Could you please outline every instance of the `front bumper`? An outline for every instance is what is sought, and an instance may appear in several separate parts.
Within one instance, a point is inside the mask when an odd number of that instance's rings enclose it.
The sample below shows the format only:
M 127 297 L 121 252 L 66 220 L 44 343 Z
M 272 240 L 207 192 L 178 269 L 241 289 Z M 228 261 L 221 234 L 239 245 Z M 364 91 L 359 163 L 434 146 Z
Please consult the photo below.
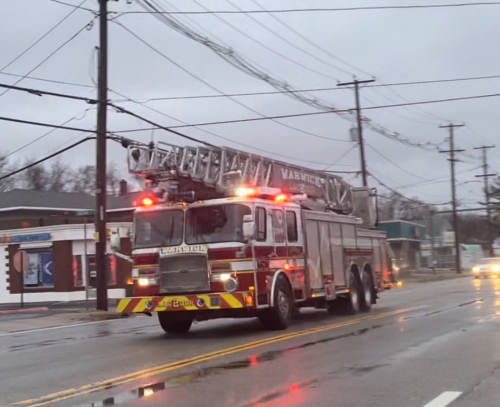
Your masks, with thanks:
M 151 312 L 174 311 L 192 311 L 211 310 L 230 309 L 253 308 L 254 304 L 253 294 L 250 290 L 245 292 L 225 293 L 216 293 L 195 295 L 140 297 L 125 298 L 118 301 L 117 308 L 117 313 L 140 313 Z

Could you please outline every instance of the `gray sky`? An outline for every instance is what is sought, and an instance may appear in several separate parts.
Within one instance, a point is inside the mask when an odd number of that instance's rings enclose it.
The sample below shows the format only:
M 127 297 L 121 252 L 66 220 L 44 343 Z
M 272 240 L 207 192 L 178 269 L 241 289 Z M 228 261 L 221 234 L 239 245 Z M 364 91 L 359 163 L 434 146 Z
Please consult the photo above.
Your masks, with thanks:
M 499 75 L 500 57 L 497 41 L 500 36 L 500 5 L 438 9 L 378 10 L 275 14 L 278 18 L 333 55 L 362 70 L 355 70 L 317 49 L 265 13 L 251 16 L 307 52 L 323 60 L 326 64 L 284 42 L 245 15 L 184 15 L 177 18 L 213 40 L 217 37 L 240 54 L 297 89 L 336 87 L 336 80 L 371 79 L 363 70 L 376 77 L 378 83 L 389 83 L 495 75 Z M 474 176 L 480 163 L 479 152 L 471 147 L 497 142 L 499 99 L 488 98 L 418 106 L 365 111 L 365 115 L 375 122 L 416 142 L 443 143 L 448 133 L 438 127 L 451 121 L 465 122 L 468 126 L 456 130 L 456 146 L 468 150 L 457 166 L 460 202 L 470 207 L 482 198 L 481 185 Z M 359 169 L 359 152 L 348 140 L 349 122 L 335 114 L 330 114 L 284 119 L 279 121 L 317 135 L 345 141 L 331 141 L 304 134 L 270 121 L 217 125 L 203 128 L 235 142 L 218 139 L 195 128 L 183 129 L 185 133 L 218 145 L 237 147 L 236 141 L 272 152 L 322 164 L 308 164 L 297 160 L 292 162 L 317 169 L 337 161 L 330 170 L 354 171 Z M 142 102 L 152 98 L 217 94 L 213 90 L 167 61 L 114 23 L 110 23 L 110 89 Z M 449 164 L 444 154 L 409 147 L 367 130 L 365 135 L 368 168 L 384 183 L 408 196 L 418 196 L 429 203 L 450 201 Z M 273 91 L 272 87 L 237 70 L 207 48 L 177 33 L 148 14 L 128 14 L 116 19 L 193 74 L 226 93 Z M 0 19 L 2 34 L 0 70 L 70 12 L 72 8 L 46 0 L 0 0 Z M 88 129 L 95 128 L 95 109 L 80 102 L 10 91 L 0 97 L 1 116 L 60 124 L 76 116 L 68 125 Z M 500 93 L 500 79 L 407 86 L 368 88 L 362 90 L 362 105 L 367 106 Z M 33 72 L 31 76 L 92 86 L 95 79 L 95 47 L 98 43 L 98 27 L 95 23 L 92 29 L 84 31 Z M 145 105 L 188 124 L 258 117 L 255 113 L 226 98 L 152 101 Z M 78 9 L 47 37 L 2 72 L 25 75 L 57 48 L 93 19 L 93 14 Z M 240 102 L 267 116 L 312 112 L 313 108 L 282 95 L 239 97 Z M 13 161 L 42 156 L 82 137 L 79 133 L 58 130 L 12 156 Z M 13 151 L 50 130 L 45 128 L 1 122 L 2 151 Z M 347 0 L 341 1 L 309 0 L 306 7 L 343 7 L 415 4 L 452 4 L 455 0 Z M 94 89 L 24 79 L 17 85 L 85 96 L 97 96 Z M 340 108 L 353 108 L 355 94 L 349 89 L 313 93 L 318 97 Z M 95 156 L 94 144 L 89 143 L 64 154 L 64 160 L 73 164 L 93 163 Z M 121 130 L 150 127 L 139 120 L 109 111 L 109 130 Z M 125 107 L 165 126 L 180 125 L 177 121 L 134 103 L 122 103 Z M 255 0 L 268 9 L 305 8 L 305 2 L 297 0 Z M 196 11 L 204 10 L 192 0 L 155 0 L 167 8 Z M 109 156 L 125 171 L 125 149 L 109 143 Z M 210 10 L 235 10 L 227 0 L 198 0 Z M 135 1 L 109 2 L 113 11 L 142 11 Z M 222 22 L 231 24 L 275 51 L 321 74 L 310 71 L 274 53 Z M 161 130 L 155 130 L 154 139 L 183 144 L 190 143 Z M 499 149 L 489 150 L 491 172 L 497 172 L 500 165 Z M 243 9 L 258 9 L 251 0 L 230 0 Z M 151 131 L 128 134 L 132 138 L 148 142 L 152 136 Z M 0 83 L 12 84 L 20 78 L 0 74 Z M 97 0 L 87 0 L 83 6 L 97 10 Z M 357 185 L 360 179 L 348 175 L 349 181 Z M 124 99 L 110 91 L 109 99 Z M 370 185 L 385 190 L 371 178 Z M 412 174 L 403 172 L 385 158 Z M 65 0 L 78 5 L 82 0 Z M 339 66 L 346 73 L 329 65 Z

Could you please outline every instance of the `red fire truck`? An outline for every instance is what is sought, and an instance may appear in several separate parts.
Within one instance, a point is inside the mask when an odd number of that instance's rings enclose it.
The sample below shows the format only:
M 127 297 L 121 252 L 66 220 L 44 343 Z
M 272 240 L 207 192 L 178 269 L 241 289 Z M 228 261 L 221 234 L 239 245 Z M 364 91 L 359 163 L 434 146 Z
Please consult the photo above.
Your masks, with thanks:
M 229 148 L 183 147 L 160 142 L 155 145 L 134 145 L 128 147 L 129 170 L 144 177 L 148 186 L 135 211 L 132 235 L 133 296 L 119 300 L 118 313 L 157 313 L 160 324 L 167 333 L 186 333 L 194 322 L 218 318 L 239 318 L 258 317 L 265 328 L 285 330 L 300 307 L 326 308 L 331 313 L 342 312 L 351 314 L 370 311 L 387 279 L 387 245 L 385 233 L 376 229 L 376 200 L 373 189 L 352 187 L 341 178 L 328 173 L 304 168 Z M 120 257 L 118 237 L 112 234 L 112 247 Z

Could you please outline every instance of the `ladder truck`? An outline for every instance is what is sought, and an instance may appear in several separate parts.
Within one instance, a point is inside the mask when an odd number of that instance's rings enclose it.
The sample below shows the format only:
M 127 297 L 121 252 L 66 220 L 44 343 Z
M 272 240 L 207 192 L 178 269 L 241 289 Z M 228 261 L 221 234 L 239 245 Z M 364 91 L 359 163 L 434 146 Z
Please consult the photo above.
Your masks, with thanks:
M 119 236 L 112 233 L 111 244 L 114 253 L 132 261 L 133 297 L 118 300 L 118 313 L 157 313 L 160 325 L 166 333 L 180 334 L 188 332 L 193 322 L 221 318 L 259 318 L 264 327 L 271 329 L 287 329 L 299 307 L 325 308 L 331 313 L 352 314 L 369 311 L 383 289 L 388 275 L 386 234 L 376 229 L 376 196 L 373 189 L 352 187 L 341 178 L 326 172 L 309 169 L 226 147 L 194 147 L 158 142 L 147 145 L 137 144 L 126 146 L 129 172 L 145 179 L 146 187 L 134 213 L 131 257 L 120 253 Z

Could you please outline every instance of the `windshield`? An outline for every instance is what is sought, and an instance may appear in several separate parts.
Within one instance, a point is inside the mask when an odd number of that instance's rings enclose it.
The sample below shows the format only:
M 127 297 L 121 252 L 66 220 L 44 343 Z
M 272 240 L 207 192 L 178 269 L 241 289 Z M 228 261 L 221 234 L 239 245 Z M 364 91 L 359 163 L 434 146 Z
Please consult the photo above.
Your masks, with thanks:
M 182 210 L 163 210 L 161 211 L 147 212 L 135 214 L 135 225 L 134 248 L 163 247 L 181 245 L 183 236 L 183 226 L 184 214 Z
M 500 262 L 500 258 L 483 258 L 482 261 L 483 262 L 485 263 Z
M 185 240 L 187 244 L 213 243 L 226 242 L 244 242 L 243 233 L 243 219 L 244 215 L 251 214 L 251 209 L 247 206 L 240 204 L 224 204 L 188 209 L 186 217 L 186 235 Z

